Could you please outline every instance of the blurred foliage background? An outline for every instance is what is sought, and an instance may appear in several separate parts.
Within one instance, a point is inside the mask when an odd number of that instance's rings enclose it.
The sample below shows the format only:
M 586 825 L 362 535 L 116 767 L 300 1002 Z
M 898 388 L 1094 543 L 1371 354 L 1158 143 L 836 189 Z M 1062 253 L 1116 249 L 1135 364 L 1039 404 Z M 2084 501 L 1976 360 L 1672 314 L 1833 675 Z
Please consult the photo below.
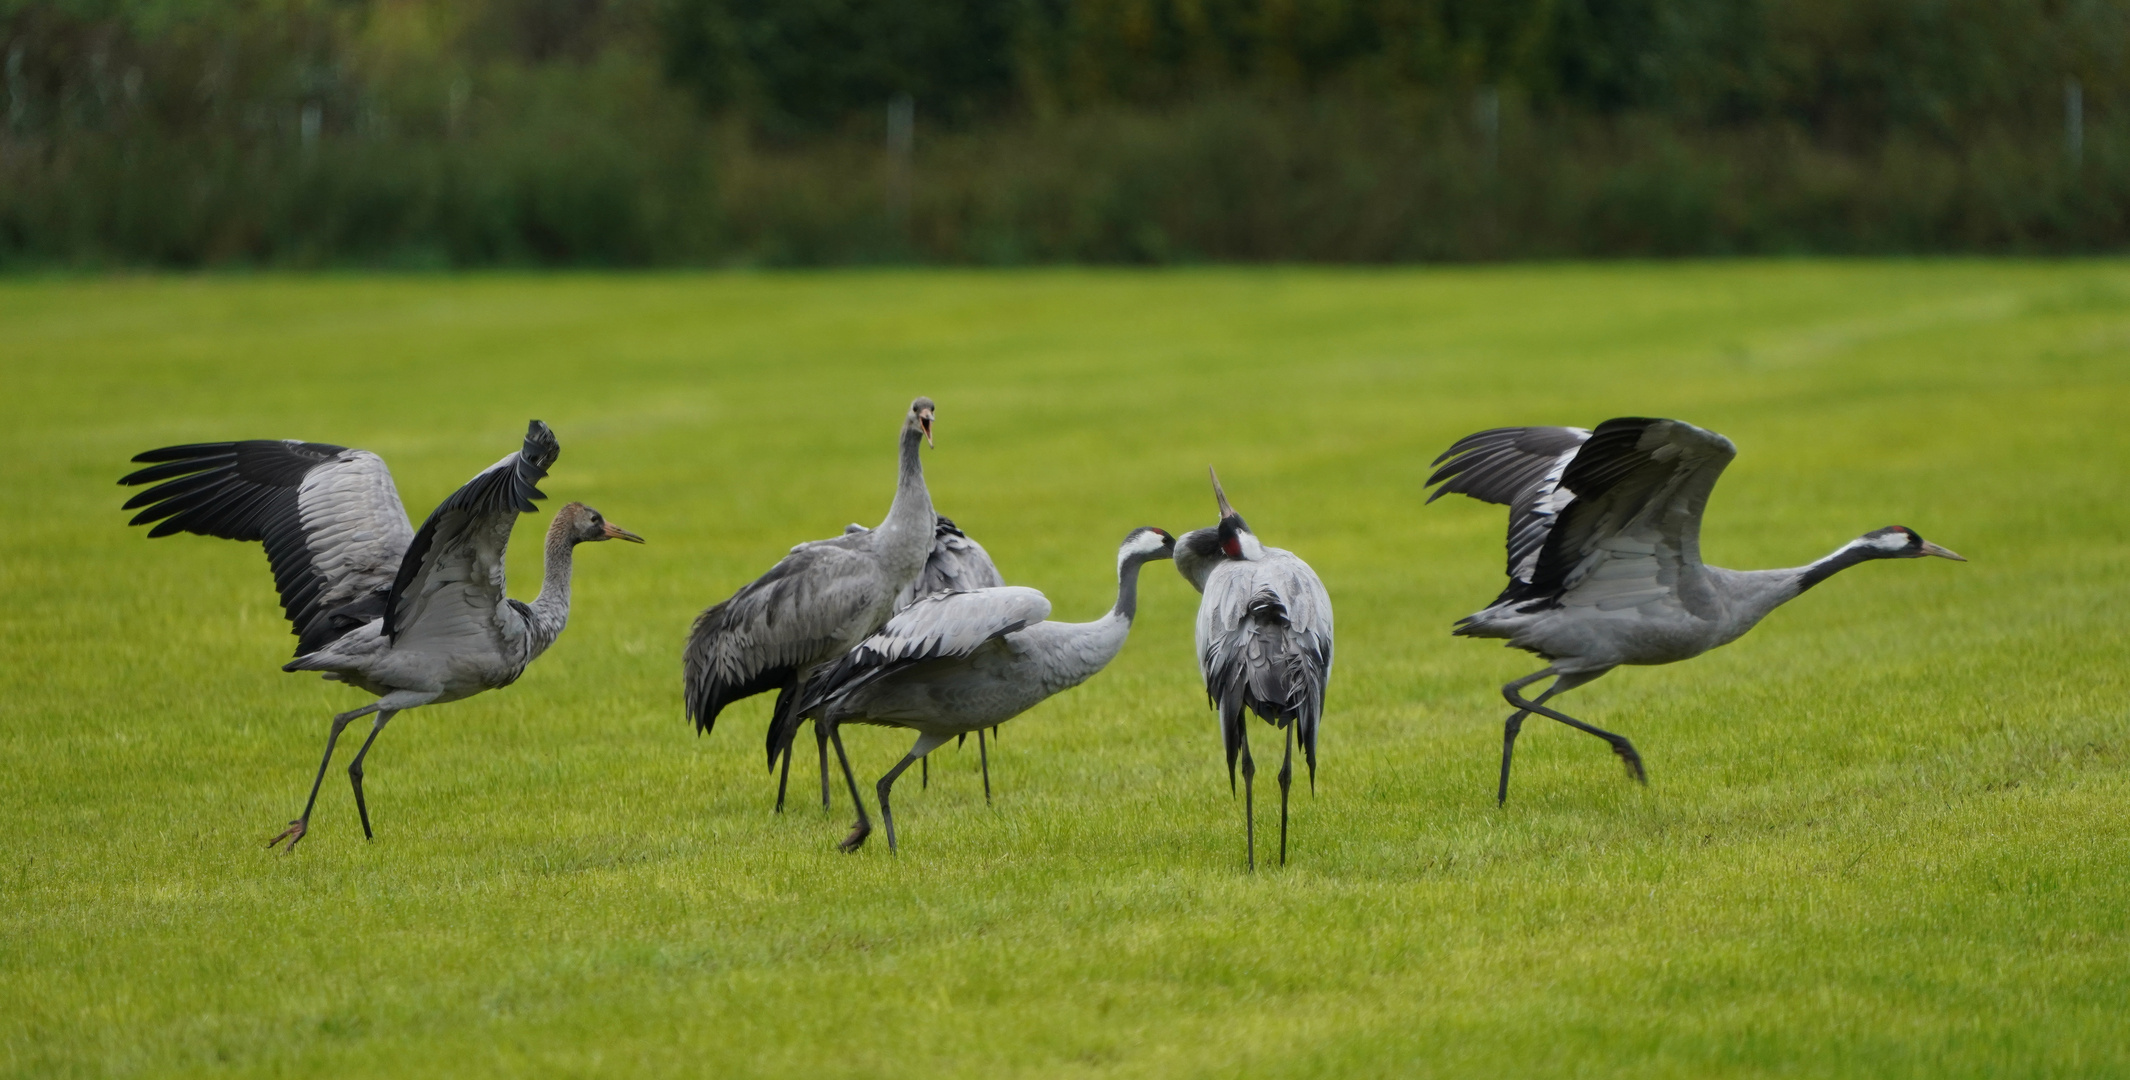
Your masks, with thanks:
M 1757 253 L 2082 252 L 2119 249 L 2130 236 L 2129 0 L 455 0 L 0 0 L 5 116 L 0 122 L 0 267 L 384 266 L 1114 262 L 1233 260 L 1381 261 Z

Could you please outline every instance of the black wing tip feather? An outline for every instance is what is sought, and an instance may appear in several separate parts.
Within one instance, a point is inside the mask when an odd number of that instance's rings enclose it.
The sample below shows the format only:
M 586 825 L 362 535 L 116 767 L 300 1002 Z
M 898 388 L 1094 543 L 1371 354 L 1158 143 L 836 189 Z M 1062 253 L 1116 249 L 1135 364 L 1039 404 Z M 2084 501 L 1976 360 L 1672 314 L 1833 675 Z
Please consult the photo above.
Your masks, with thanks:
M 1498 427 L 1484 430 L 1467 435 L 1457 440 L 1429 464 L 1438 466 L 1452 457 L 1476 448 L 1483 443 L 1500 437 L 1513 435 L 1527 429 L 1520 427 Z M 1427 483 L 1432 484 L 1435 480 L 1431 479 Z
M 122 509 L 139 511 L 128 524 L 154 526 L 147 535 L 152 539 L 186 532 L 228 539 L 263 542 L 285 614 L 298 640 L 298 657 L 322 647 L 349 629 L 348 620 L 375 603 L 367 597 L 326 611 L 317 607 L 321 583 L 314 573 L 297 502 L 299 488 L 311 470 L 347 451 L 344 446 L 295 440 L 247 440 L 167 446 L 139 453 L 132 461 L 149 465 L 120 479 L 121 486 L 156 485 L 130 497 Z
M 191 460 L 196 458 L 234 453 L 237 443 L 233 441 L 185 444 L 162 447 L 141 452 L 130 459 L 133 463 L 158 463 Z M 126 484 L 139 482 L 129 477 L 118 482 Z
M 1437 467 L 1426 481 L 1426 486 L 1441 485 L 1426 501 L 1431 502 L 1447 493 L 1460 493 L 1484 502 L 1512 505 L 1542 479 L 1561 455 L 1583 444 L 1586 436 L 1580 429 L 1542 426 L 1486 429 L 1461 438 L 1433 462 Z

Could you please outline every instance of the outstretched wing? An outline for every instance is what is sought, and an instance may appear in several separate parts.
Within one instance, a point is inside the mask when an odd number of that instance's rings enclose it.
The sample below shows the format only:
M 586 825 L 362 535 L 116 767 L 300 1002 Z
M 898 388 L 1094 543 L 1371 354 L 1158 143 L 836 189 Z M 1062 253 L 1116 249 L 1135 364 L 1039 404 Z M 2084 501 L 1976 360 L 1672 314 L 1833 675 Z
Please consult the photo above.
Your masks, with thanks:
M 1559 492 L 1561 477 L 1591 434 L 1588 430 L 1566 427 L 1494 428 L 1461 438 L 1433 462 L 1439 467 L 1425 483 L 1442 485 L 1429 496 L 1428 503 L 1450 493 L 1465 494 L 1479 500 L 1511 507 L 1507 543 L 1507 573 L 1514 581 L 1528 583 L 1534 573 L 1539 553 L 1556 521 L 1557 512 L 1574 496 Z
M 802 694 L 796 715 L 809 715 L 872 682 L 913 665 L 940 658 L 967 656 L 991 640 L 1045 621 L 1052 607 L 1042 594 L 1033 588 L 1000 586 L 972 591 L 936 593 L 914 602 L 811 681 Z
M 983 547 L 960 530 L 951 519 L 939 515 L 936 526 L 934 545 L 924 568 L 916 580 L 901 593 L 895 605 L 897 611 L 904 610 L 919 599 L 943 592 L 967 592 L 1004 586 L 1002 576 Z
M 1261 559 L 1218 563 L 1207 580 L 1197 623 L 1198 651 L 1208 696 L 1219 713 L 1232 778 L 1243 735 L 1245 709 L 1271 721 L 1293 720 L 1313 776 L 1317 736 L 1333 654 L 1332 607 L 1322 582 L 1303 561 L 1282 549 L 1268 548 Z
M 857 532 L 833 539 L 800 545 L 767 572 L 724 601 L 704 611 L 694 623 L 684 657 L 686 708 L 699 731 L 709 732 L 722 709 L 735 701 L 772 689 L 792 690 L 800 670 L 828 659 L 848 644 L 849 625 L 883 602 L 873 558 L 858 546 L 868 541 L 867 533 Z M 780 749 L 783 698 L 769 733 L 771 759 Z
M 141 509 L 131 525 L 157 523 L 150 538 L 185 532 L 264 544 L 287 618 L 299 640 L 296 656 L 309 653 L 383 613 L 384 596 L 414 535 L 386 464 L 374 454 L 333 445 L 292 440 L 249 440 L 164 447 L 135 456 L 135 463 L 154 463 L 119 480 L 122 485 L 156 484 L 125 502 L 124 510 Z
M 481 472 L 437 507 L 417 532 L 400 565 L 388 597 L 383 631 L 396 645 L 490 638 L 498 608 L 505 600 L 505 552 L 517 514 L 537 510 L 534 500 L 546 497 L 536 486 L 559 456 L 559 443 L 546 423 L 531 420 L 522 448 Z
M 1527 581 L 1513 583 L 1499 601 L 1549 600 L 1616 611 L 1671 597 L 1696 614 L 1705 614 L 1700 580 L 1699 526 L 1709 493 L 1737 450 L 1725 437 L 1678 420 L 1619 417 L 1598 426 L 1562 475 L 1558 487 L 1571 496 L 1561 507 Z

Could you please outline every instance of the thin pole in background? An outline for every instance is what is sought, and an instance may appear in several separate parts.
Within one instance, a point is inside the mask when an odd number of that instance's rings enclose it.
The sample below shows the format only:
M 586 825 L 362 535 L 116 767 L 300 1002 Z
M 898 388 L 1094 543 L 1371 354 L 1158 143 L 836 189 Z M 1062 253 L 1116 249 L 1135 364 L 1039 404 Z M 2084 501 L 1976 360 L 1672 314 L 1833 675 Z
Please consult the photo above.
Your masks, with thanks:
M 914 100 L 908 93 L 899 93 L 889 100 L 887 111 L 886 146 L 888 157 L 888 171 L 886 193 L 886 209 L 890 222 L 899 227 L 907 221 L 911 204 L 912 161 L 914 142 Z
M 1490 179 L 1498 171 L 1500 134 L 1501 104 L 1499 89 L 1491 84 L 1479 88 L 1474 100 L 1474 119 L 1483 143 L 1484 163 Z
M 2064 116 L 2066 153 L 2074 169 L 2082 165 L 2084 136 L 2082 83 L 2074 76 L 2069 76 L 2064 81 Z

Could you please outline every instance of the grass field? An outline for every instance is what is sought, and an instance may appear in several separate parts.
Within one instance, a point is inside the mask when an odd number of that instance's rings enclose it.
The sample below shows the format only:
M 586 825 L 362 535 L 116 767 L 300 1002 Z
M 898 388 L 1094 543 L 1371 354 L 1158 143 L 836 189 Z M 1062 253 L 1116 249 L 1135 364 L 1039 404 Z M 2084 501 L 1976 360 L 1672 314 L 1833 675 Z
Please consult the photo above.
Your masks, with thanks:
M 0 284 L 0 499 L 0 1058 L 8 1075 L 1388 1076 L 2089 1076 L 2130 1074 L 2130 263 L 1788 263 L 1454 270 L 922 273 L 733 276 L 23 280 Z M 1190 587 L 1152 567 L 1134 640 L 1109 672 L 1007 726 L 984 807 L 973 748 L 936 754 L 930 791 L 898 788 L 903 852 L 836 853 L 850 807 L 771 815 L 758 698 L 698 739 L 681 716 L 678 652 L 690 618 L 805 540 L 884 513 L 901 410 L 920 391 L 939 399 L 938 447 L 925 460 L 935 500 L 1068 619 L 1093 618 L 1112 596 L 1112 548 L 1130 526 L 1210 524 L 1209 461 L 1260 535 L 1311 560 L 1337 603 L 1339 637 L 1316 797 L 1297 797 L 1292 865 L 1242 873 L 1242 824 L 1190 653 Z M 517 443 L 529 416 L 550 421 L 563 444 L 546 509 L 581 498 L 650 541 L 583 550 L 570 630 L 513 688 L 398 720 L 368 762 L 377 841 L 364 843 L 339 769 L 295 858 L 262 848 L 298 808 L 330 714 L 365 699 L 279 667 L 292 646 L 258 547 L 125 528 L 116 479 L 139 449 L 227 437 L 307 437 L 383 453 L 416 515 Z M 1591 423 L 1618 414 L 1678 416 L 1728 434 L 1742 450 L 1711 503 L 1703 550 L 1727 567 L 1797 565 L 1875 526 L 1903 523 L 1973 560 L 1871 564 L 1837 577 L 1726 649 L 1675 668 L 1625 669 L 1565 699 L 1574 713 L 1634 738 L 1652 774 L 1638 790 L 1597 740 L 1533 719 L 1506 810 L 1493 805 L 1504 683 L 1538 663 L 1446 631 L 1499 589 L 1502 510 L 1459 499 L 1422 507 L 1428 461 L 1459 434 L 1504 423 Z M 902 734 L 864 728 L 848 739 L 868 780 L 907 748 Z M 536 591 L 539 518 L 522 521 L 511 574 L 519 597 Z

